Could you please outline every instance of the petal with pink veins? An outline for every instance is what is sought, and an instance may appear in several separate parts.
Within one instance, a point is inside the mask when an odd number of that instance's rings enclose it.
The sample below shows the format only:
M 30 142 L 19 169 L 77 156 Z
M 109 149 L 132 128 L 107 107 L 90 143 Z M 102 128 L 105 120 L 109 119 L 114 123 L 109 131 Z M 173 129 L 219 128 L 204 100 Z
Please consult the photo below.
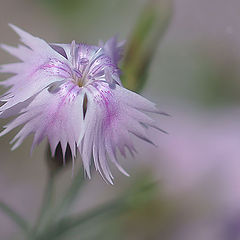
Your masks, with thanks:
M 58 143 L 60 142 L 63 150 L 64 155 L 68 143 L 75 158 L 76 149 L 75 149 L 77 140 L 78 141 L 83 123 L 83 111 L 81 110 L 83 107 L 83 100 L 82 91 L 79 87 L 70 82 L 62 84 L 56 92 L 50 92 L 46 89 L 39 93 L 27 107 L 21 111 L 21 115 L 19 116 L 5 127 L 6 128 L 0 135 L 1 136 L 7 133 L 13 129 L 23 124 L 25 124 L 11 142 L 15 142 L 13 149 L 17 148 L 29 134 L 34 133 L 34 139 L 32 149 L 44 139 L 44 137 L 48 137 L 52 153 L 53 154 Z

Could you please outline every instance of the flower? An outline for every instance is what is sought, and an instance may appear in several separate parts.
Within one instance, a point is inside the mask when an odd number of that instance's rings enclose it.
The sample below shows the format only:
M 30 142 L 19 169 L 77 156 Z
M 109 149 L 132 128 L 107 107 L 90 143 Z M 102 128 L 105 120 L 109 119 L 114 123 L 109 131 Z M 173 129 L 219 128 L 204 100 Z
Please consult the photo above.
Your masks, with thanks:
M 4 103 L 0 108 L 0 117 L 3 118 L 18 115 L 13 121 L 4 127 L 5 128 L 0 134 L 2 136 L 18 126 L 24 125 L 11 142 L 13 145 L 12 149 L 16 149 L 30 133 L 35 133 L 31 150 L 47 136 L 53 156 L 56 148 L 60 142 L 64 155 L 68 145 L 70 149 L 74 160 L 77 150 L 80 152 L 85 170 L 90 179 L 90 167 L 92 159 L 96 168 L 107 181 L 111 183 L 113 178 L 107 161 L 112 161 L 122 173 L 128 175 L 118 162 L 117 157 L 117 148 L 124 157 L 126 147 L 133 156 L 136 151 L 129 136 L 134 135 L 152 144 L 145 134 L 148 127 L 152 127 L 161 130 L 155 126 L 153 120 L 142 112 L 149 112 L 160 113 L 153 103 L 135 93 L 124 88 L 121 83 L 119 70 L 117 65 L 122 55 L 123 43 L 117 41 L 116 37 L 111 38 L 105 44 L 101 43 L 99 47 L 82 43 L 76 44 L 74 40 L 71 44 L 50 44 L 39 38 L 35 37 L 15 26 L 10 25 L 20 37 L 24 44 L 17 47 L 1 45 L 3 49 L 20 59 L 22 62 L 7 64 L 1 66 L 0 72 L 14 73 L 15 75 L 0 83 L 2 86 L 11 88 L 0 99 Z

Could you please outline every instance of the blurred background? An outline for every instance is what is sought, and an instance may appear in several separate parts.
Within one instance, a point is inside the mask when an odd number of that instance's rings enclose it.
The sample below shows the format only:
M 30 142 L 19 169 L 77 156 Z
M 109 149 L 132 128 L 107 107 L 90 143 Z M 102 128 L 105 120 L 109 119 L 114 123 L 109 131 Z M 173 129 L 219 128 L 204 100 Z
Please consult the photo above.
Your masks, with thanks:
M 85 179 L 77 200 L 71 205 L 71 214 L 82 212 L 118 197 L 124 192 L 134 193 L 127 200 L 127 209 L 114 214 L 107 214 L 88 222 L 82 227 L 72 229 L 67 237 L 62 239 L 78 239 L 199 240 L 240 240 L 240 23 L 240 0 L 175 0 L 171 5 L 169 1 L 154 0 L 161 9 L 166 9 L 171 17 L 159 42 L 154 48 L 154 57 L 151 63 L 142 95 L 155 102 L 160 109 L 169 113 L 171 117 L 154 116 L 158 126 L 167 131 L 168 135 L 153 131 L 149 132 L 157 144 L 158 149 L 136 139 L 136 147 L 139 153 L 135 159 L 129 156 L 121 161 L 132 177 L 128 178 L 120 174 L 112 167 L 115 176 L 115 185 L 111 186 L 105 183 L 98 174 L 93 173 L 93 180 Z M 12 23 L 49 42 L 59 42 L 68 43 L 74 40 L 91 44 L 97 44 L 99 40 L 106 40 L 117 33 L 120 40 L 131 39 L 134 29 L 148 0 L 0 0 L 0 43 L 15 45 L 20 42 L 15 33 L 9 28 L 8 23 Z M 28 137 L 19 149 L 11 153 L 9 142 L 16 133 L 14 131 L 0 139 L 0 200 L 6 202 L 15 209 L 31 223 L 35 220 L 41 204 L 44 187 L 47 181 L 46 148 L 46 140 L 36 149 L 31 158 L 30 153 L 32 137 Z M 0 239 L 23 239 L 17 226 L 5 215 L 0 212 Z M 54 196 L 55 200 L 61 199 L 72 180 L 71 166 L 58 177 Z M 14 62 L 15 58 L 0 50 L 0 64 Z M 75 173 L 81 166 L 80 159 L 76 164 Z M 7 76 L 1 74 L 2 81 Z M 7 121 L 1 120 L 1 126 Z

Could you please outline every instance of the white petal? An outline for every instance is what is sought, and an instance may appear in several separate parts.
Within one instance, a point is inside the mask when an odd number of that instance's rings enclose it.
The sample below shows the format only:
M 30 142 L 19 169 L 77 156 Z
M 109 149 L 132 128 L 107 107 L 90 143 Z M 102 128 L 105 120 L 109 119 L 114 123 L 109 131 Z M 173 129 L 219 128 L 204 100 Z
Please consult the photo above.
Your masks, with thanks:
M 27 45 L 28 47 L 21 45 L 17 47 L 13 47 L 5 45 L 1 45 L 2 48 L 18 58 L 24 62 L 2 65 L 0 68 L 0 72 L 6 72 L 15 73 L 16 75 L 0 83 L 2 85 L 7 87 L 12 86 L 7 92 L 11 97 L 9 101 L 0 107 L 0 112 L 1 112 L 29 99 L 30 98 L 52 83 L 65 80 L 70 77 L 70 68 L 68 65 L 68 61 L 61 55 L 57 52 L 52 49 L 45 41 L 39 38 L 35 37 L 28 33 L 13 25 L 9 25 L 19 34 L 23 43 Z
M 46 89 L 39 93 L 29 105 L 26 109 L 22 110 L 22 114 L 9 124 L 7 125 L 5 130 L 0 135 L 3 135 L 10 131 L 14 128 L 22 124 L 26 124 L 15 137 L 12 142 L 16 142 L 13 147 L 14 148 L 18 147 L 29 133 L 34 133 L 34 139 L 32 149 L 43 140 L 44 137 L 48 137 L 51 148 L 53 154 L 58 143 L 60 142 L 64 153 L 68 142 L 73 154 L 75 157 L 75 146 L 80 134 L 83 118 L 83 112 L 81 111 L 83 102 L 83 97 L 81 93 L 81 89 L 77 86 L 70 82 L 60 86 L 58 91 L 54 93 L 50 92 Z
M 85 91 L 87 96 L 87 109 L 80 138 L 78 143 L 79 149 L 88 172 L 90 171 L 88 168 L 91 162 L 91 157 L 93 156 L 94 163 L 96 168 L 108 182 L 112 183 L 113 177 L 110 170 L 108 160 L 111 160 L 123 174 L 129 175 L 120 165 L 117 160 L 116 152 L 117 148 L 123 156 L 126 157 L 125 148 L 128 149 L 131 154 L 134 154 L 135 150 L 131 140 L 130 135 L 132 134 L 150 143 L 153 143 L 147 137 L 145 125 L 153 124 L 153 120 L 145 114 L 137 110 L 141 106 L 147 111 L 153 110 L 153 104 L 142 97 L 139 98 L 138 95 L 130 91 L 124 89 L 116 84 L 115 85 L 104 82 L 95 82 L 87 87 Z M 126 96 L 132 99 L 131 104 L 126 100 Z M 141 105 L 142 101 L 145 105 Z

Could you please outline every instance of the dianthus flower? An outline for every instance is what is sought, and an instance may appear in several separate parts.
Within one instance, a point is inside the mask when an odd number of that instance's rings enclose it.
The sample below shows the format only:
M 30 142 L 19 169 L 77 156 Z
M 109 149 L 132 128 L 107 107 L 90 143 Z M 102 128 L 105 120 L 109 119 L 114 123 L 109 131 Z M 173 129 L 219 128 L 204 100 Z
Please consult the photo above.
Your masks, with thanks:
M 14 115 L 18 115 L 13 121 L 6 125 L 0 136 L 23 124 L 22 128 L 11 141 L 13 145 L 12 149 L 16 149 L 30 133 L 35 134 L 31 150 L 47 136 L 53 156 L 58 143 L 60 144 L 64 155 L 68 144 L 74 160 L 78 149 L 80 153 L 84 168 L 89 178 L 92 159 L 96 168 L 106 180 L 112 183 L 113 177 L 110 170 L 108 160 L 112 161 L 122 173 L 127 174 L 117 161 L 117 149 L 125 157 L 125 147 L 133 156 L 136 151 L 129 135 L 134 135 L 152 144 L 145 134 L 149 126 L 156 128 L 152 119 L 142 112 L 149 112 L 160 113 L 153 103 L 135 93 L 124 88 L 121 83 L 118 63 L 121 58 L 124 43 L 119 43 L 115 37 L 111 38 L 105 44 L 101 43 L 97 46 L 84 44 L 78 44 L 74 41 L 70 44 L 50 44 L 39 38 L 35 37 L 13 25 L 10 25 L 20 37 L 24 44 L 17 47 L 1 45 L 3 49 L 21 60 L 20 62 L 2 65 L 0 71 L 7 73 L 13 73 L 14 75 L 0 84 L 9 89 L 0 99 L 3 104 L 0 108 L 0 118 L 6 118 Z

